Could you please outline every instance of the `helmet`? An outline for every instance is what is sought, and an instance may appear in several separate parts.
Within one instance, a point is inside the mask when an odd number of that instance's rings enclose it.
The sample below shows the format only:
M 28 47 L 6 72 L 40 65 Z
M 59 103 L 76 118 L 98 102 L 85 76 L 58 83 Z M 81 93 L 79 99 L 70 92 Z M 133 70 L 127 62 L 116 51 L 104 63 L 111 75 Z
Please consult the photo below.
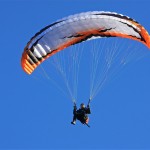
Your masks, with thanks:
M 81 103 L 80 106 L 81 110 L 83 108 L 85 108 L 85 107 L 84 103 Z

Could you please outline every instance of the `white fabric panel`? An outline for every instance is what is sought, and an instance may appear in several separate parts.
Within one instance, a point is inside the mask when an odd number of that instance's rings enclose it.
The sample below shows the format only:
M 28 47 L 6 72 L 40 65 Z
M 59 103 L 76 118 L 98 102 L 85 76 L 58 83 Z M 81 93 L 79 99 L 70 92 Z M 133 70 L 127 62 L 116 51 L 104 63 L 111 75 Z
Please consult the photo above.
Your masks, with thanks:
M 47 29 L 35 37 L 34 38 L 29 45 L 30 49 L 34 43 L 39 39 L 37 46 L 34 47 L 34 55 L 39 58 L 42 56 L 45 56 L 47 52 L 51 52 L 52 50 L 56 49 L 62 44 L 66 42 L 71 39 L 75 38 L 77 37 L 68 38 L 66 37 L 75 36 L 81 32 L 86 32 L 90 30 L 94 29 L 101 30 L 99 29 L 105 30 L 106 28 L 107 32 L 115 32 L 130 35 L 138 37 L 136 38 L 141 38 L 138 32 L 136 32 L 133 28 L 137 29 L 137 27 L 127 20 L 113 16 L 101 15 L 99 14 L 101 13 L 113 14 L 108 12 L 101 12 L 96 11 L 92 12 L 88 12 L 74 15 L 61 19 L 65 20 Z M 114 14 L 115 14 L 119 15 L 117 13 L 113 13 Z M 96 15 L 94 14 L 98 14 L 100 15 Z M 60 21 L 62 20 L 57 20 Z
M 47 54 L 42 45 L 44 44 L 42 42 L 41 44 L 37 44 L 35 47 L 41 55 L 41 56 L 45 56 Z
M 36 50 L 36 47 L 32 48 L 34 49 L 33 53 L 35 57 L 40 58 L 42 58 L 42 56 L 39 52 L 37 48 Z
M 47 45 L 50 45 L 48 44 L 48 40 L 43 37 L 39 42 L 40 46 L 41 44 L 43 48 L 44 49 L 46 54 L 51 52 L 51 48 Z

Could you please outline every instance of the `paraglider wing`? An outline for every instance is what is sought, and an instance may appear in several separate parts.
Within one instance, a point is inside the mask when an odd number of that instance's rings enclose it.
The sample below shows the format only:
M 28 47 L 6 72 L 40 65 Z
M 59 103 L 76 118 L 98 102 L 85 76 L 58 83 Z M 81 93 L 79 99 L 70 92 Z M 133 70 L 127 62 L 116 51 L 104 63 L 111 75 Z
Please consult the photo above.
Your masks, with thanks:
M 116 13 L 96 11 L 92 11 L 94 12 L 90 12 L 82 13 L 70 16 L 62 19 L 44 28 L 33 36 L 26 46 L 22 55 L 21 64 L 23 69 L 27 74 L 31 74 L 37 66 L 49 57 L 58 52 L 72 45 L 91 39 L 95 38 L 108 37 L 117 37 L 128 38 L 139 41 L 146 45 L 149 49 L 150 47 L 150 38 L 148 33 L 144 28 L 144 27 L 134 20 L 126 16 L 121 15 Z

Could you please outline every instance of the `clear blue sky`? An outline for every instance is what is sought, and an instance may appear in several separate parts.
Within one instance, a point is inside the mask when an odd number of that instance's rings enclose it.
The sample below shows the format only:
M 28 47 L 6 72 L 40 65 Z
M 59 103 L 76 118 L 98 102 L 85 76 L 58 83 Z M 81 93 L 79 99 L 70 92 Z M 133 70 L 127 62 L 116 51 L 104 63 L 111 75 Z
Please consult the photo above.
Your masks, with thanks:
M 24 47 L 31 37 L 38 31 L 45 26 L 55 21 L 71 14 L 94 10 L 105 11 L 112 11 L 127 15 L 135 19 L 139 22 L 150 32 L 150 7 L 150 0 L 30 0 L 0 0 L 0 30 L 1 44 L 0 66 L 1 70 L 0 75 L 0 143 L 0 149 L 74 149 L 85 149 L 89 150 L 98 149 L 150 149 L 150 78 L 150 57 L 146 57 L 136 63 L 136 65 L 128 66 L 120 75 L 116 80 L 112 82 L 103 90 L 102 94 L 97 96 L 91 105 L 92 111 L 90 118 L 91 129 L 78 123 L 76 126 L 72 126 L 70 122 L 72 118 L 72 105 L 70 101 L 64 97 L 58 89 L 50 83 L 45 86 L 30 76 L 26 75 L 23 71 L 20 65 L 20 60 Z

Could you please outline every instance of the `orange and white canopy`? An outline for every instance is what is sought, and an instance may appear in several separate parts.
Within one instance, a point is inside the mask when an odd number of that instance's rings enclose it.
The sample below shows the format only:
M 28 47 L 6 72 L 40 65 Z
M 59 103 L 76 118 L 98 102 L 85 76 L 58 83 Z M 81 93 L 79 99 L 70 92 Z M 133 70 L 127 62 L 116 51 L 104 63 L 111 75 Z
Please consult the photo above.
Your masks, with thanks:
M 144 28 L 144 27 L 134 20 L 126 16 L 119 14 L 110 12 L 96 11 L 92 11 L 94 12 L 90 12 L 82 13 L 70 16 L 67 17 L 57 21 L 54 23 L 47 26 L 34 35 L 27 44 L 22 55 L 21 62 L 22 67 L 24 71 L 28 74 L 31 74 L 37 66 L 49 57 L 58 52 L 70 46 L 90 39 L 106 37 L 117 37 L 128 38 L 139 41 L 146 45 L 149 49 L 150 47 L 150 37 L 148 33 Z

